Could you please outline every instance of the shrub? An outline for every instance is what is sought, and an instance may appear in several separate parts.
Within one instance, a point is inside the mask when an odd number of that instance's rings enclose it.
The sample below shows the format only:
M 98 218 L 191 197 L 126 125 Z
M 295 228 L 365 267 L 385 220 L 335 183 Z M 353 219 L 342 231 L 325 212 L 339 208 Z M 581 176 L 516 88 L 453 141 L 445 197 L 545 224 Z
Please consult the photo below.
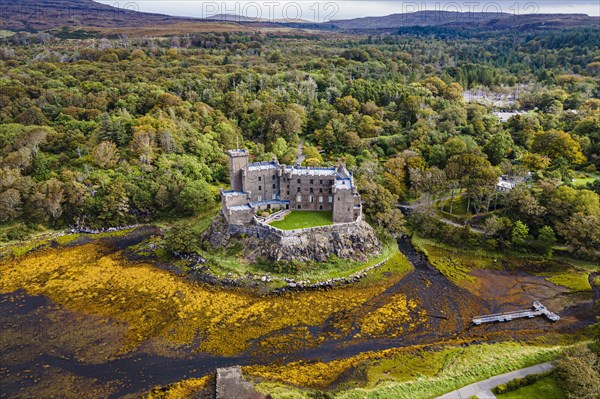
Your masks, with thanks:
M 6 234 L 6 238 L 8 241 L 19 240 L 24 240 L 30 233 L 30 229 L 26 226 L 23 224 L 18 224 L 10 229 Z
M 200 235 L 190 226 L 184 224 L 173 228 L 165 234 L 165 248 L 172 253 L 184 253 L 189 254 L 198 252 L 200 248 Z
M 528 375 L 523 378 L 516 378 L 510 381 L 505 384 L 499 384 L 496 388 L 492 389 L 493 393 L 498 394 L 503 394 L 509 392 L 514 391 L 522 387 L 530 385 L 536 382 L 541 379 L 549 376 L 553 374 L 553 370 L 541 373 Z
M 502 394 L 508 392 L 507 385 L 503 384 L 501 384 L 494 388 L 493 391 L 495 394 Z

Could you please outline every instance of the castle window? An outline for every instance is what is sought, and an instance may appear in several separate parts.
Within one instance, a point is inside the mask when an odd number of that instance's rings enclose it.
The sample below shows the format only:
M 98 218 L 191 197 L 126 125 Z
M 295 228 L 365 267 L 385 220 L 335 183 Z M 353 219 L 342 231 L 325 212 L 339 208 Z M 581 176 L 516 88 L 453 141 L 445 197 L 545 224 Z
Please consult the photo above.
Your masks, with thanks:
M 257 199 L 258 201 L 262 201 L 262 196 L 260 195 L 258 195 Z
M 323 180 L 321 178 L 319 181 L 319 184 L 323 184 Z
M 273 184 L 272 187 L 274 189 L 276 189 L 276 184 Z
M 299 202 L 303 201 L 302 200 L 302 196 L 301 195 L 297 195 L 296 197 L 296 201 Z
M 287 193 L 288 197 L 290 195 L 290 191 L 288 189 Z
M 328 202 L 331 203 L 333 202 L 333 197 L 331 196 L 328 197 Z
M 301 205 L 299 203 L 297 206 L 297 209 L 301 209 Z
M 258 188 L 259 192 L 260 191 L 262 190 L 262 186 L 259 185 Z
M 301 191 L 301 187 L 297 187 L 297 192 L 300 192 Z
M 287 186 L 288 190 L 290 187 L 289 183 Z
M 309 196 L 309 202 L 313 203 L 314 202 L 314 198 L 311 194 L 311 196 Z
M 273 194 L 272 197 L 273 200 L 277 199 L 277 195 L 275 194 Z
M 323 210 L 323 206 L 321 204 L 319 207 L 320 210 Z
M 323 189 L 321 187 L 319 190 L 320 193 L 323 193 Z
M 319 203 L 322 203 L 323 201 L 323 197 L 321 196 L 319 196 Z
M 272 177 L 273 181 L 274 180 L 276 179 L 276 175 L 274 174 Z
M 313 189 L 312 186 L 310 189 L 310 193 L 313 193 Z
M 332 189 L 330 187 L 329 192 L 330 193 L 332 193 Z
M 329 184 L 332 185 L 334 184 L 334 180 L 329 180 Z
M 259 176 L 258 179 L 258 181 L 261 181 L 262 177 Z
M 312 179 L 310 179 L 310 184 L 314 184 L 314 180 Z
M 301 183 L 301 179 L 297 179 L 297 183 L 300 184 Z

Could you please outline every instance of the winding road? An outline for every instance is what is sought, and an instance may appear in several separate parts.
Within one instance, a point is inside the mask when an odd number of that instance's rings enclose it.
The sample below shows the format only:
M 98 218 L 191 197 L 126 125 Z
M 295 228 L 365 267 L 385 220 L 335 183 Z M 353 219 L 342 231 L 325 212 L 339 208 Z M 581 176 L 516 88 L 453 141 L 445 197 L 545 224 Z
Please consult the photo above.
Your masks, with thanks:
M 553 369 L 553 365 L 548 362 L 529 367 L 493 377 L 489 379 L 472 384 L 455 391 L 446 394 L 435 399 L 467 399 L 472 397 L 476 397 L 480 399 L 492 399 L 496 397 L 491 390 L 501 384 L 505 384 L 510 381 L 516 378 L 522 378 L 528 375 L 542 373 Z

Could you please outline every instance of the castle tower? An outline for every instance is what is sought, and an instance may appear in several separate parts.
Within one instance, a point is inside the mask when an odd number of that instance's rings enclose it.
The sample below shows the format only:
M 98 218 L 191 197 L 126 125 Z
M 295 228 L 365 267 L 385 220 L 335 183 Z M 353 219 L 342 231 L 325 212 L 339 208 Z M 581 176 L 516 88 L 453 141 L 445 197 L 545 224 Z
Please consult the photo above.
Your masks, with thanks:
M 336 171 L 336 178 L 333 190 L 334 201 L 333 204 L 333 223 L 349 223 L 354 221 L 354 209 L 355 203 L 353 181 L 352 176 L 343 165 L 339 165 Z
M 354 221 L 354 196 L 352 188 L 340 187 L 337 183 L 333 193 L 334 197 L 333 210 L 333 223 L 349 223 Z
M 230 179 L 231 189 L 235 191 L 244 191 L 243 176 L 243 172 L 246 168 L 248 164 L 248 152 L 244 149 L 240 149 L 234 150 L 227 151 L 230 159 Z

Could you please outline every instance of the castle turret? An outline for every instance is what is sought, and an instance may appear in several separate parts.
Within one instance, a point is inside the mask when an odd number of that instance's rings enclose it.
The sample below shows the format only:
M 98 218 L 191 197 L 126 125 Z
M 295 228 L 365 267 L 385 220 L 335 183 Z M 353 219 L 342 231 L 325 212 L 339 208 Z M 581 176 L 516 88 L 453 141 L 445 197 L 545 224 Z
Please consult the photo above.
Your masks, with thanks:
M 234 191 L 244 191 L 244 186 L 243 171 L 247 168 L 248 162 L 248 152 L 244 149 L 240 149 L 234 150 L 227 151 L 230 159 L 230 179 L 231 189 Z

